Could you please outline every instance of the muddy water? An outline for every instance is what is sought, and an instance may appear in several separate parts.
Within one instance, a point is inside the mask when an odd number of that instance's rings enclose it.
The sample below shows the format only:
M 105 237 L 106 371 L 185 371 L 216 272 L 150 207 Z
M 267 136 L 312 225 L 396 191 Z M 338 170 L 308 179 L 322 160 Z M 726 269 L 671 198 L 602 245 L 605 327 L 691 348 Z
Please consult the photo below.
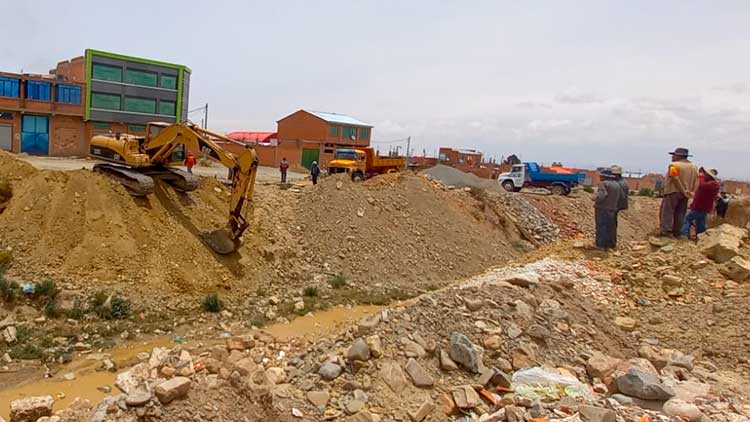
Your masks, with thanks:
M 360 305 L 349 308 L 340 307 L 318 312 L 312 315 L 299 317 L 286 324 L 276 324 L 265 327 L 264 330 L 275 337 L 283 340 L 287 340 L 296 337 L 303 337 L 309 339 L 313 339 L 334 333 L 338 330 L 347 325 L 354 323 L 366 315 L 372 314 L 380 311 L 383 307 L 371 305 Z
M 17 399 L 32 396 L 52 396 L 55 400 L 55 410 L 65 408 L 77 397 L 96 403 L 109 395 L 115 395 L 121 393 L 114 385 L 115 373 L 97 370 L 101 364 L 100 360 L 82 358 L 57 369 L 55 377 L 15 385 L 8 389 L 0 384 L 0 416 L 9 419 L 10 402 Z M 366 315 L 379 312 L 383 307 L 362 305 L 349 308 L 340 307 L 297 318 L 286 324 L 275 324 L 264 327 L 264 331 L 281 340 L 287 340 L 297 337 L 303 337 L 310 340 L 337 332 L 345 326 L 354 323 Z M 171 347 L 175 344 L 168 337 L 157 337 L 144 342 L 125 344 L 117 347 L 106 353 L 116 363 L 120 366 L 120 371 L 137 362 L 137 353 L 149 352 L 156 347 Z M 63 380 L 63 375 L 72 372 L 77 377 L 71 381 Z M 111 393 L 105 393 L 99 389 L 107 385 L 112 388 Z
M 114 385 L 115 373 L 97 370 L 101 365 L 101 361 L 84 357 L 59 368 L 52 378 L 38 380 L 8 389 L 0 388 L 0 416 L 9 419 L 10 402 L 17 399 L 32 396 L 52 396 L 55 400 L 54 409 L 66 408 L 77 396 L 95 403 L 109 395 L 118 394 L 119 390 Z M 164 347 L 173 344 L 168 338 L 156 338 L 145 342 L 126 344 L 106 353 L 113 361 L 122 366 L 132 365 L 137 361 L 136 354 L 143 352 L 149 352 L 155 347 Z M 75 379 L 71 381 L 64 380 L 63 375 L 71 372 L 75 374 Z M 98 389 L 108 385 L 112 390 L 109 394 Z

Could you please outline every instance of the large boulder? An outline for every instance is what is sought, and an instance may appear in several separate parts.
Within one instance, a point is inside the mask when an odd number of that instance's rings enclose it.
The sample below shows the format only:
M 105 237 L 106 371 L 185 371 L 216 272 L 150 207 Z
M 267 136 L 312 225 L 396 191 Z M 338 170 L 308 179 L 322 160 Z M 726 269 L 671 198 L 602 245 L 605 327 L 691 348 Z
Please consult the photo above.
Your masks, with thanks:
M 175 377 L 156 386 L 155 393 L 162 404 L 167 404 L 177 399 L 185 397 L 188 393 L 191 387 L 191 380 L 186 377 Z
M 747 260 L 739 256 L 735 256 L 723 264 L 718 270 L 725 276 L 737 282 L 745 282 L 750 276 L 750 261 Z
M 34 422 L 43 417 L 52 415 L 52 408 L 55 400 L 50 396 L 41 396 L 39 397 L 28 397 L 23 399 L 15 400 L 10 403 L 10 422 Z
M 748 234 L 747 230 L 728 224 L 723 224 L 719 226 L 711 229 L 699 235 L 698 247 L 701 253 L 719 263 L 723 263 L 728 261 L 739 254 L 739 250 L 743 240 Z
M 653 374 L 642 370 L 636 367 L 631 367 L 626 373 L 617 377 L 616 380 L 617 389 L 620 393 L 645 400 L 667 400 L 674 397 L 675 393 L 671 388 L 661 383 L 658 377 Z

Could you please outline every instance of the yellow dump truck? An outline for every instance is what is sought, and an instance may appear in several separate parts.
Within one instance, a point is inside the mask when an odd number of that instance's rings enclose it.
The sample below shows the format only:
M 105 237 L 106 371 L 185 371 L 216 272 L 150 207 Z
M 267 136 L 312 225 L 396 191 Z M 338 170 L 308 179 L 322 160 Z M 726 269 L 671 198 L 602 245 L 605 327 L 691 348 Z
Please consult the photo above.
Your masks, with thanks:
M 351 148 L 337 149 L 334 155 L 334 159 L 327 164 L 328 174 L 349 173 L 354 181 L 360 181 L 379 174 L 394 172 L 403 170 L 406 166 L 406 159 L 403 157 L 384 157 L 378 156 L 374 148 L 370 147 L 362 147 L 358 148 Z

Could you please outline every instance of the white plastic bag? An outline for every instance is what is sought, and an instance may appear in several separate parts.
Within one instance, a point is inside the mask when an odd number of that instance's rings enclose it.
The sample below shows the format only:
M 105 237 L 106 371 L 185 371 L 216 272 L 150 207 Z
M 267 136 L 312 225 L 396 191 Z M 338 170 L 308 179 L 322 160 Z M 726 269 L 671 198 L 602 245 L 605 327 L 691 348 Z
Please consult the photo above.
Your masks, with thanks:
M 552 372 L 540 367 L 534 367 L 520 370 L 514 373 L 512 377 L 512 382 L 514 390 L 517 394 L 531 398 L 540 399 L 557 399 L 561 391 L 568 397 L 583 397 L 587 399 L 592 399 L 592 392 L 589 386 L 582 383 L 576 378 L 562 375 L 556 372 Z

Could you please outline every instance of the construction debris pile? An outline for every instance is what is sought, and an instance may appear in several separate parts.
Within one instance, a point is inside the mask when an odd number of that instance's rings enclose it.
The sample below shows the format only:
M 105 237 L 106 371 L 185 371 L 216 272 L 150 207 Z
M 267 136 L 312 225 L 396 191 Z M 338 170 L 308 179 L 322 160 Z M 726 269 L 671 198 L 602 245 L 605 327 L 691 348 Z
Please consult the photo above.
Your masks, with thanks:
M 424 295 L 399 307 L 389 308 L 368 317 L 344 333 L 306 345 L 302 342 L 279 342 L 259 331 L 240 336 L 229 333 L 224 344 L 190 352 L 180 346 L 170 349 L 157 348 L 139 364 L 117 375 L 116 386 L 123 392 L 88 410 L 94 421 L 128 421 L 137 416 L 156 421 L 184 420 L 189 417 L 207 419 L 218 413 L 227 421 L 241 421 L 250 416 L 280 419 L 369 421 L 406 420 L 464 420 L 521 422 L 537 418 L 552 421 L 749 421 L 748 412 L 734 392 L 716 387 L 721 378 L 710 358 L 699 358 L 662 345 L 655 339 L 615 327 L 612 312 L 590 300 L 587 286 L 596 285 L 598 276 L 582 265 L 549 263 L 541 265 L 489 272 L 454 287 Z M 68 413 L 80 417 L 85 406 L 78 404 L 58 414 L 64 422 Z

